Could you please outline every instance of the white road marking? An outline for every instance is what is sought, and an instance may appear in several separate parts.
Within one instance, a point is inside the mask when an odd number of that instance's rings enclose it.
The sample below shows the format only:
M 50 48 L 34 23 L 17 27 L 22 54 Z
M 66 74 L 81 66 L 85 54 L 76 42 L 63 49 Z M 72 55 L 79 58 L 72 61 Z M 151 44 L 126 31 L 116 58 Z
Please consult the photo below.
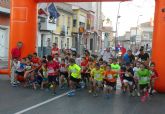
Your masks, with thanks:
M 65 93 L 64 93 L 60 95 L 47 100 L 43 102 L 37 104 L 25 109 L 15 113 L 13 114 L 22 114 L 26 112 L 39 107 L 53 101 L 65 96 L 65 94 L 66 96 L 68 92 L 67 92 Z

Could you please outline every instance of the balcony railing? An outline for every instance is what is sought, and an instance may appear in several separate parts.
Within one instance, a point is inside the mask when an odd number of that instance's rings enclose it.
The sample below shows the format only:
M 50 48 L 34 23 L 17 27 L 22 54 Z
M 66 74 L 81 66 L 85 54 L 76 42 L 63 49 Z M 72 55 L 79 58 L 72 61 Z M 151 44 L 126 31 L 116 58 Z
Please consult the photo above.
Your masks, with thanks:
M 41 18 L 40 24 L 41 24 L 40 30 L 48 30 L 52 31 L 56 29 L 56 25 L 55 21 L 51 20 L 48 18 Z

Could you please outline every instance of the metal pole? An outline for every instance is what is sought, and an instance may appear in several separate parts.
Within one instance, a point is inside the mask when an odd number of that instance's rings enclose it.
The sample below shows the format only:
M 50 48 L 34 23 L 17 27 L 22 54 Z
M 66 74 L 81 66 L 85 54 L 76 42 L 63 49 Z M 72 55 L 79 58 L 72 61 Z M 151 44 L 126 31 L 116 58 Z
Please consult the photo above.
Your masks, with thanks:
M 136 43 L 137 33 L 139 21 L 140 16 L 141 16 L 143 15 L 139 15 L 137 21 L 136 33 L 135 40 L 135 46 L 136 48 Z
M 116 27 L 115 42 L 115 58 L 117 55 L 116 51 L 117 43 L 118 31 L 117 32 L 118 28 L 118 21 L 120 17 L 119 15 L 120 11 L 120 7 L 122 2 L 120 2 L 119 5 L 117 14 Z

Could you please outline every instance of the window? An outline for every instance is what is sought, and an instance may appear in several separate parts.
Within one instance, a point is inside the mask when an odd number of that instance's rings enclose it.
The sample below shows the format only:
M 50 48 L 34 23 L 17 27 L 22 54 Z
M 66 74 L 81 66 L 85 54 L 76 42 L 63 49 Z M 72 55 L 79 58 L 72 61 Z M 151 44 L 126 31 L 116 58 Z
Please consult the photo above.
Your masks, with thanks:
M 56 21 L 56 25 L 59 26 L 59 18 L 57 18 Z
M 63 27 L 65 24 L 65 17 L 66 16 L 62 15 L 62 21 Z
M 68 28 L 70 28 L 71 21 L 71 17 L 69 15 L 68 17 Z
M 69 49 L 69 38 L 67 38 L 67 49 Z
M 55 43 L 59 44 L 58 43 L 58 37 L 55 37 Z
M 77 21 L 75 18 L 73 21 L 73 27 L 76 27 L 77 23 L 76 25 Z
M 90 39 L 90 50 L 93 50 L 93 39 Z

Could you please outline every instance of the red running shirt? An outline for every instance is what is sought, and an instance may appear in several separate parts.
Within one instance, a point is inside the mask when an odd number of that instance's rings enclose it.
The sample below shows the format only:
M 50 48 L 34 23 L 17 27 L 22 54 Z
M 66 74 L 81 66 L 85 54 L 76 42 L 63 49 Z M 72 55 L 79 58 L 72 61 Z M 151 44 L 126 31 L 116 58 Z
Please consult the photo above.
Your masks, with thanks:
M 47 68 L 48 76 L 57 76 L 58 75 L 58 71 L 57 71 L 59 68 L 59 64 L 57 62 L 53 61 L 52 62 L 48 62 L 47 64 Z
M 60 55 L 59 48 L 52 48 L 51 52 L 53 59 L 55 55 L 56 54 Z
M 13 48 L 11 52 L 12 58 L 13 59 L 20 59 L 21 57 L 21 49 L 20 49 L 16 47 L 17 48 Z

